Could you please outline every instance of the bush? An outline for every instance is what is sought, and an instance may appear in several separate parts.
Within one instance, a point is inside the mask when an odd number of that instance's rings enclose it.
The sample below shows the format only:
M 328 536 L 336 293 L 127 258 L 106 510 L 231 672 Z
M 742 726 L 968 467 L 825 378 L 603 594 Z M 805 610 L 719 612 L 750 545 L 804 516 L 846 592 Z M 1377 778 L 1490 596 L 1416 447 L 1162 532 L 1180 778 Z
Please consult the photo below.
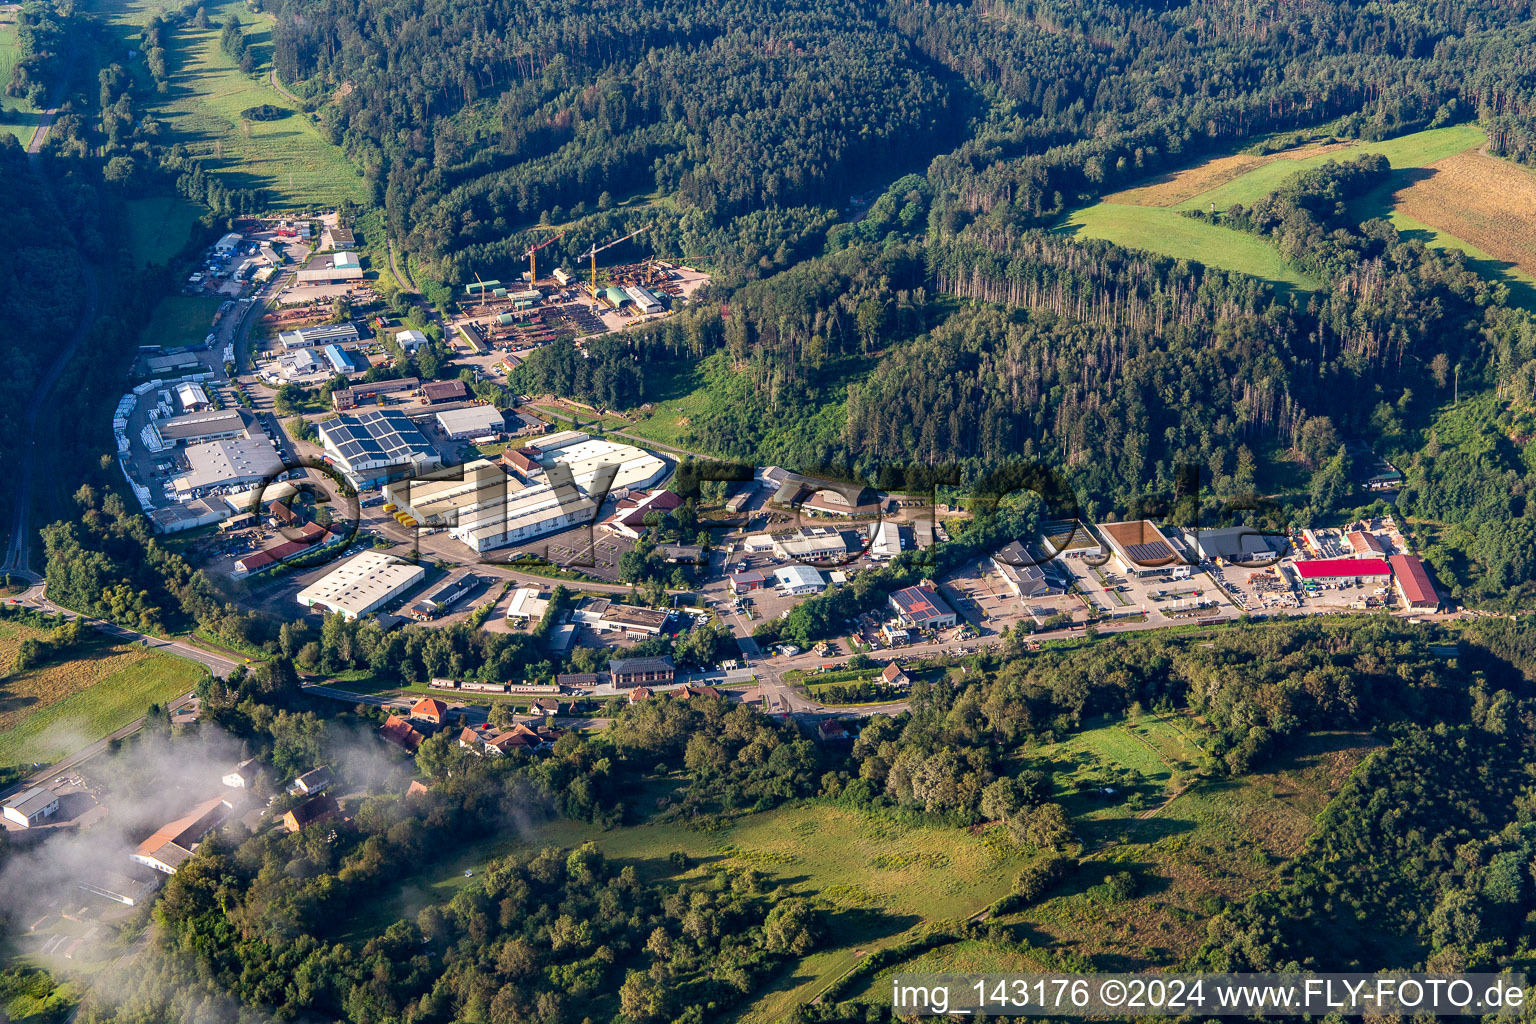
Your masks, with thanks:
M 286 108 L 270 104 L 261 104 L 241 111 L 241 117 L 246 120 L 267 122 L 276 121 L 288 116 L 292 112 Z

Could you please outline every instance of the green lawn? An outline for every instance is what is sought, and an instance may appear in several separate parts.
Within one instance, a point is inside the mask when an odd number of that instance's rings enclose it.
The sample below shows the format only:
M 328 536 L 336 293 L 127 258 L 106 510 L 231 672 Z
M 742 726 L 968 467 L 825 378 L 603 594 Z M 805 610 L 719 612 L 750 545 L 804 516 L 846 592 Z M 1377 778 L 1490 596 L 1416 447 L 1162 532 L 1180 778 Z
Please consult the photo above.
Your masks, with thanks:
M 1059 229 L 1080 238 L 1101 238 L 1128 248 L 1137 248 L 1261 278 L 1283 287 L 1314 290 L 1319 284 L 1288 265 L 1270 245 L 1256 237 L 1182 216 L 1182 211 L 1208 209 L 1213 203 L 1218 212 L 1236 204 L 1250 204 L 1270 194 L 1297 171 L 1321 165 L 1329 160 L 1347 160 L 1368 152 L 1385 155 L 1395 170 L 1422 167 L 1483 143 L 1485 136 L 1476 125 L 1458 125 L 1355 146 L 1298 160 L 1275 160 L 1171 207 L 1148 207 L 1102 202 L 1071 213 Z M 1468 251 L 1474 258 L 1496 263 L 1463 242 L 1414 222 L 1430 243 Z M 1518 289 L 1527 284 L 1517 270 L 1496 275 Z M 1393 217 L 1401 228 L 1412 228 L 1404 218 Z M 1529 298 L 1522 290 L 1516 300 Z
M 0 131 L 16 136 L 23 148 L 30 144 L 41 119 L 40 113 L 24 98 L 11 97 L 0 93 Z M 20 58 L 20 53 L 14 13 L 0 14 L 0 85 L 9 82 L 15 65 Z
M 1007 892 L 1022 860 L 1008 843 L 952 828 L 900 824 L 830 805 L 812 803 L 747 816 L 719 832 L 706 833 L 675 824 L 644 824 L 605 831 L 580 823 L 557 819 L 530 829 L 524 839 L 501 839 L 469 845 L 434 867 L 403 878 L 399 889 L 362 911 L 343 932 L 353 942 L 377 933 L 397 918 L 412 917 L 425 904 L 447 900 L 462 887 L 474 884 L 491 860 L 521 845 L 573 847 L 591 838 L 610 859 L 635 866 L 644 878 L 658 881 L 679 875 L 667 858 L 676 850 L 688 855 L 695 873 L 710 865 L 729 864 L 755 867 L 795 891 L 824 898 L 833 923 L 830 943 L 778 978 L 740 1018 L 747 1021 L 776 1021 L 792 1006 L 813 996 L 869 952 L 891 944 L 921 923 L 961 919 L 981 910 Z M 636 807 L 645 812 L 670 790 L 672 782 L 657 781 L 633 799 Z
M 1318 283 L 1290 266 L 1275 249 L 1256 236 L 1185 217 L 1176 209 L 1100 203 L 1071 213 L 1060 230 L 1079 238 L 1104 239 L 1127 248 L 1142 249 L 1178 259 L 1185 259 L 1267 280 L 1280 287 L 1310 290 L 1319 287 Z
M 147 653 L 127 645 L 114 645 L 99 637 L 90 638 L 74 651 L 72 658 L 23 673 L 0 676 L 0 711 L 5 712 L 6 726 L 0 730 L 0 766 L 54 761 L 112 732 L 143 715 L 149 703 L 163 703 L 194 689 L 207 672 L 202 666 L 180 659 Z M 0 648 L 31 630 L 8 623 L 0 633 Z
M 141 344 L 157 344 L 169 347 L 200 344 L 212 329 L 214 316 L 224 300 L 213 296 L 186 296 L 177 294 L 164 297 L 156 307 L 151 319 L 141 334 Z
M 1394 169 L 1422 167 L 1483 143 L 1486 137 L 1476 125 L 1467 124 L 1415 133 L 1379 142 L 1366 143 L 1300 160 L 1277 160 L 1244 174 L 1178 205 L 1175 210 L 1208 209 L 1213 202 L 1218 212 L 1228 208 L 1235 203 L 1248 205 L 1272 193 L 1289 177 L 1299 171 L 1321 165 L 1329 160 L 1342 162 L 1371 152 L 1385 155 Z
M 326 142 L 311 119 L 267 83 L 271 18 L 251 12 L 244 4 L 225 2 L 206 6 L 212 28 L 200 31 L 189 24 L 178 27 L 167 53 L 172 75 L 169 94 L 150 108 L 165 125 L 164 142 L 181 142 L 194 154 L 206 156 L 230 188 L 260 188 L 279 206 L 331 205 L 347 199 L 362 203 L 366 197 L 365 184 L 339 148 Z M 255 75 L 244 75 L 219 46 L 220 28 L 232 14 L 239 17 L 246 37 L 262 60 Z M 108 15 L 131 46 L 139 25 L 161 6 L 149 0 L 98 0 L 97 9 Z M 276 121 L 252 123 L 241 118 L 241 111 L 264 103 L 296 110 L 294 114 Z
M 147 198 L 129 200 L 125 203 L 131 250 L 137 265 L 165 264 L 188 244 L 194 226 L 204 214 L 203 209 L 177 196 L 166 195 Z

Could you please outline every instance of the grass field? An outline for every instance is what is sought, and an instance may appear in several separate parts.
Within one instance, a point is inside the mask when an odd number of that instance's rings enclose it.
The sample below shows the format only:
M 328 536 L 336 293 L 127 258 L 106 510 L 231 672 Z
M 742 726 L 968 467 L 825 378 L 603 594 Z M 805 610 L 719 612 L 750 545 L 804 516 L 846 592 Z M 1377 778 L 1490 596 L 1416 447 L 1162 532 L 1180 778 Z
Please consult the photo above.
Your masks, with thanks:
M 165 264 L 188 244 L 194 225 L 200 220 L 204 210 L 177 196 L 166 195 L 149 198 L 128 200 L 125 204 L 131 250 L 137 265 L 144 266 L 155 263 Z
M 1272 193 L 1290 176 L 1301 170 L 1318 166 L 1330 160 L 1344 161 L 1365 154 L 1377 153 L 1386 157 L 1394 170 L 1425 167 L 1449 156 L 1483 144 L 1485 137 L 1476 125 L 1459 125 L 1453 127 L 1429 130 L 1379 142 L 1359 143 L 1312 152 L 1312 147 L 1289 151 L 1299 158 L 1274 160 L 1176 203 L 1174 210 L 1208 209 L 1213 202 L 1218 213 L 1236 203 L 1248 205 Z M 1200 169 L 1196 167 L 1179 173 L 1185 175 L 1198 174 Z
M 339 149 L 323 139 L 312 121 L 301 110 L 274 122 L 249 122 L 239 112 L 266 103 L 295 110 L 294 104 L 268 85 L 266 59 L 270 54 L 270 18 L 250 12 L 243 4 L 229 2 L 206 5 L 212 28 L 200 31 L 189 24 L 178 27 L 167 53 L 172 75 L 169 94 L 151 108 L 165 124 L 164 142 L 181 142 L 194 154 L 206 156 L 230 188 L 262 188 L 278 206 L 331 205 L 346 199 L 361 202 L 367 197 L 364 182 Z M 256 75 L 241 74 L 234 61 L 219 48 L 220 29 L 232 13 L 240 18 L 245 36 L 263 61 Z M 96 9 L 108 15 L 125 37 L 125 43 L 159 5 L 151 0 L 97 0 Z
M 0 132 L 4 132 L 15 136 L 23 147 L 29 145 L 41 120 L 41 114 L 25 99 L 0 94 Z M 20 56 L 16 27 L 16 14 L 10 11 L 0 11 L 0 85 L 10 81 L 12 71 Z
M 350 923 L 346 936 L 355 940 L 377 933 L 397 918 L 413 916 L 423 904 L 449 899 L 461 887 L 474 884 L 487 862 L 521 845 L 573 847 L 591 838 L 611 860 L 634 865 L 643 877 L 657 881 L 679 875 L 667 858 L 676 850 L 689 855 L 692 873 L 719 864 L 755 867 L 794 891 L 822 896 L 833 919 L 831 944 L 784 973 L 741 1018 L 747 1021 L 775 1021 L 792 1006 L 811 997 L 869 953 L 890 944 L 921 923 L 961 919 L 979 911 L 1007 892 L 1020 862 L 1010 845 L 950 828 L 900 824 L 830 805 L 807 804 L 751 815 L 718 832 L 704 833 L 673 824 L 644 824 L 605 831 L 564 819 L 529 828 L 523 837 L 468 845 L 456 856 L 406 881 L 394 896 L 366 910 Z M 668 792 L 671 783 L 659 783 L 634 801 L 639 807 Z
M 141 333 L 140 340 L 142 344 L 157 344 L 169 347 L 201 343 L 212 329 L 213 319 L 223 300 L 212 296 L 186 296 L 177 294 L 165 297 L 158 303 L 150 320 Z
M 1381 153 L 1399 173 L 1423 168 L 1482 144 L 1485 136 L 1475 125 L 1462 125 L 1416 133 L 1380 142 L 1314 144 L 1270 155 L 1234 154 L 1202 162 L 1105 197 L 1100 203 L 1071 213 L 1060 229 L 1078 237 L 1103 238 L 1123 246 L 1142 249 L 1258 277 L 1284 287 L 1310 289 L 1318 286 L 1287 264 L 1271 246 L 1254 236 L 1182 217 L 1183 211 L 1214 208 L 1219 212 L 1235 204 L 1250 204 L 1268 195 L 1299 170 L 1368 153 Z M 1427 230 L 1425 242 L 1467 251 L 1467 242 L 1445 230 Z M 1382 209 L 1383 216 L 1391 212 L 1390 204 Z M 1479 267 L 1497 273 L 1498 267 Z
M 1079 238 L 1103 239 L 1128 248 L 1138 248 L 1179 259 L 1185 259 L 1266 280 L 1283 288 L 1314 290 L 1320 284 L 1290 266 L 1275 249 L 1256 236 L 1185 217 L 1176 209 L 1103 202 L 1071 213 L 1060 230 Z
M 1130 970 L 1183 958 L 1205 939 L 1204 922 L 1226 902 L 1241 899 L 1268 881 L 1283 860 L 1296 854 L 1313 830 L 1316 817 L 1376 742 L 1364 733 L 1326 733 L 1293 739 L 1272 759 L 1241 780 L 1196 778 L 1182 773 L 1199 759 L 1191 722 L 1175 717 L 1091 728 L 1048 750 L 1056 764 L 1058 786 L 1076 789 L 1075 782 L 1141 773 L 1147 807 L 1133 814 L 1094 804 L 1104 799 L 1095 787 L 1059 795 L 1086 846 L 1083 866 L 1056 897 L 1004 919 L 1032 945 L 1090 956 L 1100 970 Z M 1137 896 L 1107 906 L 1092 890 L 1108 873 L 1129 870 L 1138 880 Z
M 10 671 L 21 640 L 44 635 L 40 630 L 16 622 L 0 623 L 0 700 L 0 765 L 48 762 L 68 754 L 83 743 L 105 736 L 142 715 L 150 703 L 165 702 L 194 688 L 206 670 L 190 662 L 148 653 L 92 634 L 67 659 L 18 674 Z

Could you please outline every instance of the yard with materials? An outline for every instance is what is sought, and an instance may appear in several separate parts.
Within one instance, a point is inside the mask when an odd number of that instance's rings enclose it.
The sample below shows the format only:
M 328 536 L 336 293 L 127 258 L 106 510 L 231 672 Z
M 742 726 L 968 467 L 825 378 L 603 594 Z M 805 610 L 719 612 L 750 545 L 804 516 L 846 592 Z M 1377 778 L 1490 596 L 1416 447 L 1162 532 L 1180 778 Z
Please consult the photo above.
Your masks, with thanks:
M 0 766 L 53 761 L 140 718 L 150 703 L 164 703 L 193 690 L 207 672 L 201 665 L 151 653 L 90 633 L 62 658 L 19 673 L 14 670 L 16 653 L 23 640 L 46 637 L 46 631 L 16 622 L 0 622 L 0 745 Z

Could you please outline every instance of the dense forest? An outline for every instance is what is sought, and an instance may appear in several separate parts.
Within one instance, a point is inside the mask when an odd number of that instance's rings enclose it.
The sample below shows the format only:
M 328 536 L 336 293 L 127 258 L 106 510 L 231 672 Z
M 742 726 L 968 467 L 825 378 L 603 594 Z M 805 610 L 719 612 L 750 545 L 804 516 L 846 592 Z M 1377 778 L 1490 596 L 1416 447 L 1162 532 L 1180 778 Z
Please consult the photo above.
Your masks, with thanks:
M 206 846 L 168 882 L 154 912 L 153 949 L 113 1000 L 91 1000 L 82 1021 L 193 1019 L 230 996 L 250 1012 L 354 1021 L 701 1021 L 759 988 L 784 963 L 814 950 L 836 926 L 836 905 L 779 888 L 772 869 L 695 865 L 679 852 L 666 864 L 610 865 L 594 846 L 519 845 L 462 887 L 397 919 L 389 916 L 402 865 L 427 864 L 501 828 L 508 807 L 524 829 L 552 816 L 610 826 L 647 819 L 711 822 L 803 799 L 958 828 L 985 821 L 1006 823 L 1005 841 L 1047 856 L 1023 869 L 1013 898 L 1037 899 L 1073 873 L 1077 840 L 1043 748 L 1107 714 L 1113 719 L 1135 708 L 1190 709 L 1204 755 L 1195 784 L 1216 787 L 1259 770 L 1315 730 L 1371 729 L 1387 742 L 1352 777 L 1275 893 L 1263 893 L 1217 917 L 1195 961 L 1215 969 L 1278 969 L 1336 949 L 1362 970 L 1397 965 L 1406 943 L 1445 969 L 1494 969 L 1521 955 L 1524 917 L 1536 895 L 1516 867 L 1529 858 L 1530 783 L 1519 764 L 1532 742 L 1521 674 L 1536 670 L 1529 628 L 1496 623 L 1461 636 L 1456 657 L 1443 655 L 1444 636 L 1388 620 L 1322 620 L 1237 627 L 1197 644 L 1189 636 L 1145 634 L 1022 659 L 1005 655 L 973 659 L 968 672 L 916 683 L 907 714 L 869 719 L 852 746 L 816 748 L 793 727 L 715 698 L 645 700 L 617 711 L 612 729 L 588 738 L 572 732 L 547 752 L 486 759 L 464 754 L 445 732 L 387 770 L 356 746 L 361 720 L 315 718 L 292 685 L 247 687 L 237 702 L 214 702 L 210 717 L 283 775 L 320 760 L 359 771 L 347 822 L 292 834 L 235 830 Z M 652 808 L 636 799 L 664 776 L 668 794 Z M 1113 779 L 1133 801 L 1143 782 L 1127 773 Z M 385 917 L 359 929 L 357 915 L 383 903 Z M 1369 930 L 1350 925 L 1366 907 L 1376 915 Z M 412 773 L 427 786 L 405 792 Z

